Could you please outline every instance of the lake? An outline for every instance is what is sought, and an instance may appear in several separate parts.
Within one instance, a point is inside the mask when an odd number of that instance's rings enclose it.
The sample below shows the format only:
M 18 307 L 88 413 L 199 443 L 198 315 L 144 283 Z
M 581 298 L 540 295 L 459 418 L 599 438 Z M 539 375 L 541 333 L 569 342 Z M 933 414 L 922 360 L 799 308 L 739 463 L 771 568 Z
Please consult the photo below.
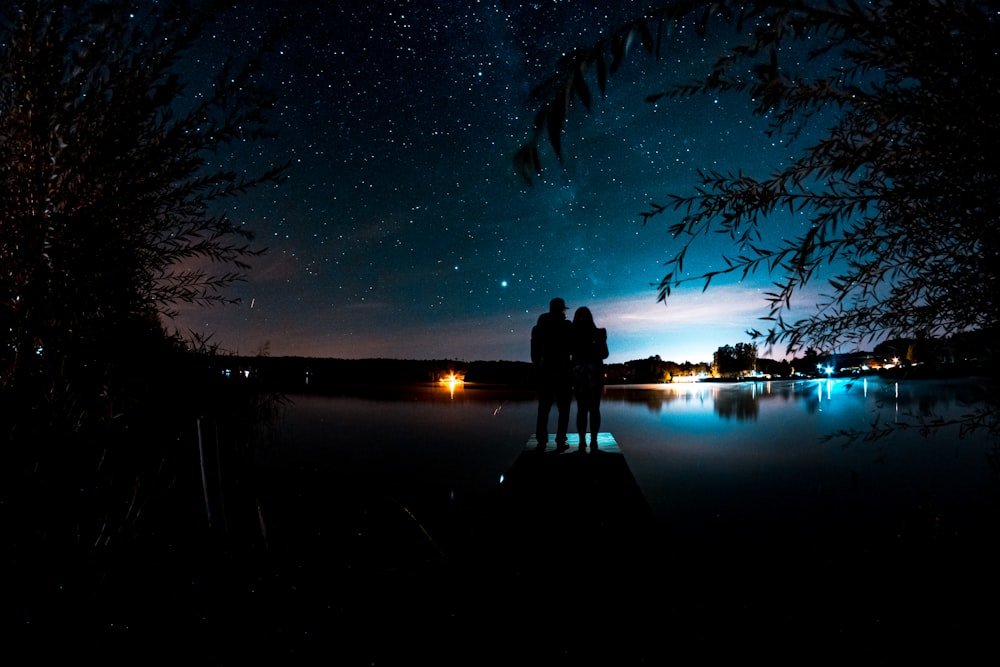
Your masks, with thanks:
M 267 462 L 290 476 L 264 504 L 272 558 L 287 566 L 240 609 L 255 651 L 270 643 L 307 655 L 337 656 L 342 664 L 671 664 L 678 659 L 710 663 L 761 658 L 775 665 L 865 660 L 866 664 L 894 664 L 935 654 L 962 665 L 992 647 L 995 635 L 997 490 L 991 439 L 981 432 L 963 438 L 952 426 L 924 436 L 921 421 L 954 418 L 976 409 L 978 381 L 893 381 L 859 378 L 606 387 L 601 431 L 613 434 L 623 455 L 532 453 L 519 459 L 532 433 L 536 408 L 534 392 L 434 385 L 364 389 L 335 396 L 293 395 Z M 876 438 L 873 423 L 896 427 Z M 630 471 L 636 484 L 620 484 Z
M 724 383 L 607 386 L 604 396 L 602 431 L 613 434 L 641 490 L 662 525 L 708 539 L 735 531 L 762 536 L 778 525 L 808 532 L 850 522 L 858 530 L 964 530 L 997 491 L 989 456 L 993 442 L 984 432 L 961 438 L 955 426 L 924 435 L 918 426 L 929 419 L 958 417 L 975 409 L 980 384 L 974 380 L 928 380 L 890 381 L 872 377 Z M 335 396 L 291 395 L 278 458 L 305 461 L 341 469 L 403 494 L 458 503 L 497 488 L 534 431 L 534 392 L 428 385 Z M 875 439 L 872 424 L 896 426 L 894 431 Z

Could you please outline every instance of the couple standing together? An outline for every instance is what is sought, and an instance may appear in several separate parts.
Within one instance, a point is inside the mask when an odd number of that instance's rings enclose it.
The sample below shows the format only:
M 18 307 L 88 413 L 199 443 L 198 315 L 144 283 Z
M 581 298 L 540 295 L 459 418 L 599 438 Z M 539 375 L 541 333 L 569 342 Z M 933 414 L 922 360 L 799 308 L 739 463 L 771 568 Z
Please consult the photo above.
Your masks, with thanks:
M 596 327 L 591 311 L 586 306 L 576 309 L 572 323 L 566 317 L 566 305 L 563 299 L 555 298 L 550 301 L 549 311 L 541 315 L 532 330 L 531 345 L 531 359 L 538 372 L 539 398 L 536 428 L 536 441 L 539 449 L 543 451 L 548 442 L 548 421 L 552 406 L 556 405 L 558 414 L 556 437 L 557 450 L 568 448 L 567 435 L 571 402 L 575 394 L 578 409 L 576 423 L 579 434 L 579 449 L 585 451 L 589 426 L 591 452 L 598 451 L 597 438 L 601 423 L 600 405 L 604 384 L 603 360 L 609 356 L 606 329 Z

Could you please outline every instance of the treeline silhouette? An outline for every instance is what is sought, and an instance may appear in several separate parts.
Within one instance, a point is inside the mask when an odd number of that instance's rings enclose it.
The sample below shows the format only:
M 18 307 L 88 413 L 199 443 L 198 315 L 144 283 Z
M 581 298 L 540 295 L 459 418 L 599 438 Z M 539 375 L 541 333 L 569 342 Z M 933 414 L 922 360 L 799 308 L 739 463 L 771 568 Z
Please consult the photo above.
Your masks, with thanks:
M 535 370 L 531 362 L 498 360 L 488 361 L 460 361 L 444 359 L 416 360 L 381 358 L 348 359 L 334 358 L 243 356 L 213 356 L 204 358 L 215 372 L 236 379 L 253 380 L 267 390 L 280 392 L 333 391 L 347 387 L 417 384 L 443 381 L 453 374 L 468 385 L 509 386 L 530 386 L 535 384 Z M 677 364 L 653 358 L 606 365 L 607 381 L 611 384 L 663 382 L 666 372 L 709 366 L 705 364 Z
M 253 380 L 268 391 L 290 392 L 311 391 L 331 391 L 346 387 L 408 385 L 442 381 L 452 375 L 468 383 L 496 385 L 524 385 L 534 382 L 534 371 L 530 363 L 511 361 L 482 361 L 468 362 L 443 359 L 419 360 L 381 358 L 346 359 L 335 358 L 211 356 L 205 359 L 217 372 L 235 379 Z
M 287 356 L 283 357 L 204 354 L 203 359 L 212 375 L 251 381 L 261 390 L 273 392 L 324 392 L 363 387 L 373 388 L 442 382 L 453 376 L 470 386 L 534 387 L 536 383 L 536 370 L 529 361 L 478 360 L 362 358 L 356 359 Z M 712 369 L 711 363 L 673 362 L 654 356 L 644 359 L 605 364 L 606 385 L 668 383 L 675 376 L 708 375 Z M 906 364 L 892 372 L 913 378 L 923 376 L 960 376 L 978 374 L 995 374 L 995 369 L 985 363 L 977 356 L 955 355 L 954 348 L 945 353 L 935 347 L 932 354 L 925 340 L 923 360 L 919 366 Z M 802 357 L 789 361 L 757 358 L 754 363 L 757 370 L 777 378 L 828 373 L 816 370 L 818 365 L 836 364 L 838 369 L 843 365 L 860 364 L 885 352 L 883 343 L 874 353 L 864 352 L 839 355 L 820 355 L 811 349 Z M 900 349 L 907 350 L 907 345 L 895 341 Z M 909 349 L 911 357 L 915 348 L 911 345 Z

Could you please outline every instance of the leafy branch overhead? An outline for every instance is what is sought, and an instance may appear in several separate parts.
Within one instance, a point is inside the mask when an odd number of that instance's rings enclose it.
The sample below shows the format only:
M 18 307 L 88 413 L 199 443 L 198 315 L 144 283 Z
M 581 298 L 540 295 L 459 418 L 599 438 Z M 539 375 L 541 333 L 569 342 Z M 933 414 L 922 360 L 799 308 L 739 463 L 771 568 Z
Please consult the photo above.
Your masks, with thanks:
M 793 352 L 808 345 L 829 350 L 890 338 L 921 336 L 945 337 L 997 328 L 1000 254 L 1000 181 L 993 163 L 1000 145 L 1000 120 L 994 111 L 1000 103 L 1000 7 L 996 1 L 934 0 L 827 3 L 788 0 L 784 2 L 673 2 L 639 17 L 591 47 L 575 51 L 561 60 L 554 75 L 535 90 L 533 99 L 539 106 L 530 138 L 514 155 L 515 169 L 529 181 L 542 171 L 538 146 L 547 140 L 560 160 L 568 108 L 575 102 L 590 110 L 594 97 L 587 81 L 595 79 L 601 95 L 635 42 L 656 59 L 671 46 L 670 36 L 682 27 L 707 37 L 735 27 L 735 44 L 721 52 L 702 79 L 648 94 L 647 102 L 727 92 L 749 96 L 755 113 L 768 119 L 767 134 L 791 146 L 812 135 L 813 143 L 799 147 L 797 157 L 765 178 L 706 170 L 698 171 L 700 185 L 691 193 L 666 193 L 640 215 L 644 223 L 667 216 L 667 229 L 677 246 L 657 289 L 663 302 L 682 284 L 698 280 L 705 289 L 723 274 L 742 279 L 760 271 L 772 276 L 766 333 L 750 332 L 768 345 L 782 342 Z M 700 238 L 726 234 L 734 245 L 722 269 L 691 276 L 684 260 Z M 813 312 L 788 320 L 794 297 L 820 278 L 827 286 Z
M 608 36 L 588 48 L 577 49 L 562 57 L 554 74 L 531 92 L 531 101 L 540 107 L 536 113 L 531 136 L 515 153 L 514 162 L 516 169 L 528 182 L 542 171 L 538 144 L 547 139 L 557 157 L 562 160 L 562 136 L 568 111 L 576 99 L 590 112 L 595 98 L 588 79 L 595 78 L 600 97 L 606 96 L 609 77 L 616 74 L 637 42 L 642 49 L 659 60 L 666 42 L 680 25 L 690 22 L 697 35 L 705 37 L 712 19 L 734 20 L 739 28 L 747 20 L 760 15 L 760 11 L 741 6 L 760 3 L 741 3 L 684 1 L 672 3 L 664 7 L 652 10 L 615 30 Z M 649 95 L 646 101 L 654 101 L 664 94 Z

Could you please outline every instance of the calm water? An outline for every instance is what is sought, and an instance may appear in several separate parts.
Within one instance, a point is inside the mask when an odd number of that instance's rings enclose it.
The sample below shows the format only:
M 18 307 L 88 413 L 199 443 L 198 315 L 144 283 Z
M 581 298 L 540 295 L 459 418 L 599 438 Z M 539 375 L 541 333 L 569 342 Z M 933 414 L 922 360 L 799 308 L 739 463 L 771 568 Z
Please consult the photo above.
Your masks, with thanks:
M 917 427 L 921 419 L 959 416 L 974 409 L 975 381 L 887 381 L 871 378 L 720 384 L 612 386 L 605 390 L 602 431 L 613 434 L 649 503 L 662 524 L 704 532 L 765 529 L 775 522 L 828 526 L 830 522 L 860 522 L 883 530 L 905 530 L 916 522 L 931 521 L 949 530 L 961 530 L 995 494 L 993 471 L 988 460 L 992 441 L 982 433 L 963 438 L 952 427 L 924 438 Z M 533 429 L 535 406 L 533 393 L 427 386 L 366 396 L 293 396 L 277 456 L 336 467 L 378 484 L 455 501 L 495 489 L 524 447 Z M 874 421 L 912 426 L 878 439 L 866 438 Z M 858 439 L 839 434 L 846 430 L 858 431 Z

